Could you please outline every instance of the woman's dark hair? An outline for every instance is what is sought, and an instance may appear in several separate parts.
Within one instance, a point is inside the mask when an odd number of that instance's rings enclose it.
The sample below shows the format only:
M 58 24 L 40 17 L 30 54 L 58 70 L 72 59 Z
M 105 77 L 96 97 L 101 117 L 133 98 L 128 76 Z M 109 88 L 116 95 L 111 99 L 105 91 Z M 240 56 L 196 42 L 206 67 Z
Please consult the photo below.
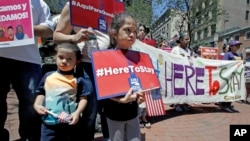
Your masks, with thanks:
M 139 24 L 138 29 L 137 29 L 138 31 L 140 27 L 143 27 L 146 34 L 148 34 L 150 31 L 150 29 L 143 24 Z
M 74 52 L 75 52 L 77 60 L 80 60 L 82 56 L 81 53 L 80 49 L 79 48 L 76 44 L 69 42 L 68 44 L 67 42 L 65 43 L 58 44 L 56 48 L 55 47 L 56 53 L 60 47 L 61 48 L 72 50 Z
M 126 18 L 130 18 L 135 19 L 134 16 L 129 13 L 125 12 L 123 13 L 119 13 L 114 16 L 111 23 L 109 31 L 110 42 L 110 46 L 109 49 L 111 48 L 115 48 L 117 44 L 116 39 L 115 40 L 113 36 L 114 32 L 118 33 L 119 29 L 122 27 L 125 22 Z
M 176 41 L 176 43 L 181 43 L 181 39 L 182 40 L 187 36 L 189 35 L 186 33 L 180 33 L 179 37 Z

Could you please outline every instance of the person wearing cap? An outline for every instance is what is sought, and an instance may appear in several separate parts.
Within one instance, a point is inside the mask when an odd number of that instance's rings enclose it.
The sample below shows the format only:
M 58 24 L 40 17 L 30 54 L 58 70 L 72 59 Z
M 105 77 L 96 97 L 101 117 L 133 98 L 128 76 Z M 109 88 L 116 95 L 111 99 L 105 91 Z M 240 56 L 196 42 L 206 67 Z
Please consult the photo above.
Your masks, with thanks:
M 223 59 L 224 60 L 242 60 L 242 59 L 239 53 L 236 52 L 239 50 L 240 46 L 242 43 L 238 41 L 231 41 L 229 44 L 229 50 L 228 52 L 224 54 Z M 227 112 L 232 113 L 239 112 L 238 110 L 234 109 L 233 105 L 232 107 L 232 102 L 219 102 L 219 107 L 220 105 L 221 109 Z

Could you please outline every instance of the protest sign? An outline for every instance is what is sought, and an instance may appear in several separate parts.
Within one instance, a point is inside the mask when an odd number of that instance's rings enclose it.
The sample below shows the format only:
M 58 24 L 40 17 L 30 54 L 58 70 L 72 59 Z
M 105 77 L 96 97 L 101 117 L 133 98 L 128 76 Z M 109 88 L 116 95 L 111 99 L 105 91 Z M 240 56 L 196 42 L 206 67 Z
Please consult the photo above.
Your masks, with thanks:
M 218 48 L 206 47 L 201 46 L 201 56 L 202 58 L 211 59 L 218 60 L 218 50 L 219 52 Z
M 34 38 L 33 28 L 33 24 L 31 8 L 30 0 L 20 0 L 16 1 L 10 0 L 1 0 L 0 13 L 0 48 L 13 47 L 18 46 L 22 46 L 35 43 Z
M 91 27 L 100 31 L 108 33 L 108 25 L 110 25 L 112 19 L 117 13 L 121 13 L 125 11 L 125 7 L 124 3 L 120 0 L 70 0 L 71 23 L 73 26 L 84 27 L 86 28 Z
M 158 75 L 159 80 L 161 85 L 161 92 L 164 103 L 190 103 L 197 102 L 204 103 L 226 101 L 231 101 L 244 100 L 246 96 L 246 91 L 244 73 L 244 66 L 242 60 L 235 61 L 206 59 L 200 57 L 196 58 L 192 57 L 188 59 L 180 55 L 172 54 L 157 48 L 153 48 L 137 40 L 134 45 L 132 49 L 149 54 L 152 61 L 155 69 Z
M 113 50 L 109 49 L 111 50 L 107 50 L 97 51 L 92 53 L 93 69 L 97 94 L 99 100 L 100 99 L 109 98 L 126 94 L 131 87 L 135 91 L 141 90 L 143 91 L 155 89 L 160 88 L 160 84 L 150 58 L 148 54 L 143 53 L 135 51 L 127 50 Z

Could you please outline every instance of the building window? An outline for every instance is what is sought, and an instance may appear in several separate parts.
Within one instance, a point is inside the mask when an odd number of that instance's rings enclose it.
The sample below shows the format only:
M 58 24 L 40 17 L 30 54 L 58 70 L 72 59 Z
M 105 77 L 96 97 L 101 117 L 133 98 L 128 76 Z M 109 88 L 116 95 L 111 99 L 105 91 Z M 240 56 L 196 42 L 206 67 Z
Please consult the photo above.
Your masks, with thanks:
M 204 31 L 204 38 L 207 38 L 208 36 L 208 28 L 205 28 Z
M 245 20 L 248 20 L 249 12 L 249 10 L 247 10 L 246 13 Z
M 235 35 L 234 37 L 234 41 L 235 40 L 239 41 L 240 35 Z
M 248 31 L 247 33 L 246 31 L 245 38 L 246 40 L 250 40 L 250 31 Z
M 211 25 L 211 35 L 214 35 L 216 32 L 216 24 L 212 24 L 214 25 Z
M 201 40 L 201 32 L 199 32 L 201 31 L 197 32 L 197 40 Z
M 195 38 L 195 34 L 193 32 L 191 35 L 191 42 L 192 42 L 196 41 L 194 40 Z

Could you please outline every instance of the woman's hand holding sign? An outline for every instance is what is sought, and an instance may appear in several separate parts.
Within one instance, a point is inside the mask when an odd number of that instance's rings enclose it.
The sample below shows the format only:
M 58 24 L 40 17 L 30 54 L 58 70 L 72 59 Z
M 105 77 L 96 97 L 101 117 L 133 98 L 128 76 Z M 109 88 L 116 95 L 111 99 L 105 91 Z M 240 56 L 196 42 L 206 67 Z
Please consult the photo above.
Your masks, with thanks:
M 84 28 L 80 30 L 73 36 L 72 41 L 72 42 L 77 43 L 79 43 L 85 41 L 89 39 L 91 35 L 94 35 L 93 29 L 90 27 L 87 29 Z

